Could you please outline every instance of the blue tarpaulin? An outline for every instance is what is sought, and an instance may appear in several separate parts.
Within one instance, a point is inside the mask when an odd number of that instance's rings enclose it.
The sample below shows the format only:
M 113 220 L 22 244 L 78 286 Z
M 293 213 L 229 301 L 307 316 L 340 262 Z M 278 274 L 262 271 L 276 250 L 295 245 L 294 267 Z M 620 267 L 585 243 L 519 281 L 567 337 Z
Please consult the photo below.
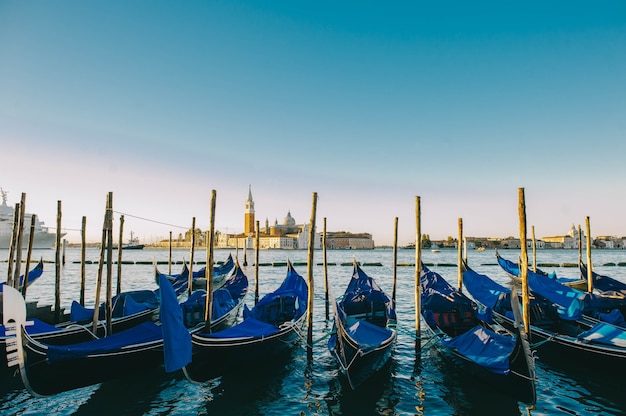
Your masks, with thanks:
M 182 309 L 179 305 L 173 286 L 165 276 L 161 275 L 159 279 L 159 283 L 161 291 L 161 297 L 160 320 L 162 324 L 162 329 L 165 370 L 168 372 L 176 371 L 191 362 L 192 354 L 191 336 L 183 323 Z
M 495 373 L 502 374 L 506 374 L 510 371 L 509 364 L 509 357 L 515 346 L 515 337 L 498 334 L 492 331 L 488 331 L 484 328 L 476 325 L 473 329 L 453 338 L 444 337 L 441 342 L 448 347 L 456 349 L 458 353 L 485 368 Z
M 47 354 L 47 358 L 50 363 L 63 360 L 83 358 L 93 354 L 99 354 L 118 351 L 130 345 L 140 344 L 157 340 L 162 337 L 161 327 L 152 322 L 146 322 L 124 331 L 111 335 L 107 337 L 81 343 L 68 345 L 48 345 Z
M 488 277 L 480 274 L 472 270 L 463 270 L 463 283 L 465 287 L 474 299 L 485 306 L 493 309 L 500 298 L 510 293 L 512 289 L 508 289 L 492 280 Z
M 210 338 L 248 338 L 269 336 L 279 332 L 279 328 L 275 326 L 258 320 L 253 318 L 248 318 L 237 325 L 212 334 L 201 334 L 205 337 Z
M 393 332 L 386 328 L 375 325 L 364 320 L 360 320 L 355 323 L 346 329 L 346 331 L 350 336 L 354 340 L 358 343 L 359 347 L 363 352 L 367 352 L 376 348 L 392 336 Z
M 605 323 L 600 322 L 588 330 L 578 335 L 578 339 L 590 342 L 622 347 L 626 347 L 626 332 L 624 329 Z

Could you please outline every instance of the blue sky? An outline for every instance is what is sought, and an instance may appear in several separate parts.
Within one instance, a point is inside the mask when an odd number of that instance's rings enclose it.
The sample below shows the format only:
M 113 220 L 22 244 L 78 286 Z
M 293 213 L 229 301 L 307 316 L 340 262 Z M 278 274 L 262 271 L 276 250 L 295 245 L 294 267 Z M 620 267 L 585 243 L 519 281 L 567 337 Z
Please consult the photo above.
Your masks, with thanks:
M 422 231 L 437 239 L 457 234 L 457 218 L 463 218 L 466 236 L 518 236 L 517 189 L 525 187 L 529 230 L 534 224 L 537 236 L 561 235 L 590 216 L 593 235 L 626 235 L 626 221 L 623 217 L 626 137 L 626 4 L 622 1 L 582 2 L 443 2 L 153 1 L 110 2 L 88 1 L 21 2 L 0 0 L 0 140 L 3 144 L 0 183 L 13 205 L 25 191 L 28 210 L 38 213 L 48 225 L 55 225 L 57 201 L 62 200 L 63 220 L 70 241 L 78 241 L 81 218 L 87 215 L 88 237 L 96 242 L 100 237 L 107 191 L 114 192 L 114 210 L 125 213 L 125 228 L 147 241 L 184 231 L 195 215 L 199 228 L 208 227 L 211 189 L 217 190 L 216 227 L 224 232 L 242 232 L 245 199 L 251 184 L 258 220 L 281 221 L 289 210 L 299 224 L 310 220 L 312 192 L 319 193 L 317 223 L 326 217 L 329 231 L 371 232 L 377 245 L 392 243 L 394 217 L 399 217 L 399 242 L 404 245 L 415 238 L 415 195 L 421 196 Z

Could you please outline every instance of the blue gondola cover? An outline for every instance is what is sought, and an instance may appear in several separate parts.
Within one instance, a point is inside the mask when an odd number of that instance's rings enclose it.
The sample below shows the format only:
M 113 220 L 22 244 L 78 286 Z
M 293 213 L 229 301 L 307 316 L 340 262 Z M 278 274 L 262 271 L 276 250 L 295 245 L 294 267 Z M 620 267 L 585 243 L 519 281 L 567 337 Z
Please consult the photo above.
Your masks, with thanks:
M 145 322 L 128 330 L 111 335 L 107 337 L 77 344 L 67 345 L 48 345 L 47 352 L 47 358 L 50 363 L 67 359 L 74 359 L 86 357 L 92 354 L 100 354 L 118 351 L 129 345 L 151 342 L 160 339 L 162 336 L 161 328 L 152 322 Z
M 164 346 L 164 360 L 166 372 L 173 372 L 183 367 L 191 362 L 192 354 L 191 337 L 183 322 L 182 310 L 179 305 L 173 286 L 165 276 L 161 275 L 159 281 L 161 292 L 161 301 L 160 318 L 162 325 L 162 331 Z
M 515 337 L 498 334 L 492 331 L 487 331 L 480 326 L 473 327 L 473 329 L 453 338 L 444 337 L 441 342 L 448 347 L 456 349 L 460 354 L 492 372 L 499 374 L 506 374 L 510 371 L 509 364 L 509 357 L 515 346 Z

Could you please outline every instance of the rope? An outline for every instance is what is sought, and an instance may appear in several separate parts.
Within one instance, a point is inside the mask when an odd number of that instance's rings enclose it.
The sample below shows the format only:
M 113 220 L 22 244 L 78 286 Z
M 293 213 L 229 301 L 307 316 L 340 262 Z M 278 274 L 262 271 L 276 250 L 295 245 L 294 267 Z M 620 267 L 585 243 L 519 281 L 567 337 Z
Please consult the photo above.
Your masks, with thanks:
M 534 344 L 530 344 L 531 349 L 535 349 L 539 347 L 548 342 L 549 342 L 555 338 L 556 334 L 552 335 L 548 338 L 544 340 Z
M 326 333 L 326 334 L 319 338 L 315 340 L 312 340 L 312 344 L 309 344 L 305 339 L 304 334 L 303 336 L 304 331 L 296 331 L 297 334 L 304 343 L 307 348 L 312 348 L 313 346 L 327 338 L 336 333 L 335 331 L 331 330 Z
M 113 212 L 122 215 L 142 220 L 159 224 L 177 228 L 184 229 L 188 229 L 191 227 L 187 226 L 180 226 L 167 223 L 149 219 L 147 218 L 138 216 L 117 211 L 114 210 Z
M 72 328 L 80 328 L 84 330 L 90 334 L 94 339 L 99 339 L 99 337 L 92 331 L 85 326 L 77 324 L 71 324 L 66 327 L 67 329 Z M 106 335 L 106 325 L 104 328 Z

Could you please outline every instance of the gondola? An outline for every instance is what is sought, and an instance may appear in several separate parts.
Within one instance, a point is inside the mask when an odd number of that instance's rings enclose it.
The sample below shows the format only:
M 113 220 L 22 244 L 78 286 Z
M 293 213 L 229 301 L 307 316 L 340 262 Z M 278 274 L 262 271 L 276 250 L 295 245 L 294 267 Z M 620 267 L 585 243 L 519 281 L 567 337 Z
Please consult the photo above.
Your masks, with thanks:
M 334 320 L 333 333 L 328 340 L 328 348 L 339 364 L 341 372 L 345 375 L 351 388 L 356 389 L 376 373 L 389 361 L 397 335 L 395 305 L 374 280 L 363 271 L 356 261 L 354 261 L 352 277 L 343 295 L 339 301 L 331 300 L 333 306 Z
M 148 321 L 109 336 L 82 343 L 56 346 L 42 343 L 32 338 L 24 329 L 26 325 L 23 298 L 12 296 L 13 305 L 8 308 L 5 302 L 5 326 L 10 319 L 18 324 L 17 351 L 8 355 L 9 366 L 19 364 L 20 372 L 25 387 L 34 396 L 47 396 L 116 378 L 160 364 L 164 363 L 163 333 L 161 325 L 164 315 L 169 315 L 173 309 L 184 317 L 185 332 L 189 333 L 203 328 L 204 320 L 201 327 L 199 317 L 203 317 L 204 300 L 200 291 L 197 296 L 191 297 L 179 305 L 175 291 L 168 279 L 163 276 L 160 279 L 160 319 L 156 322 Z M 215 292 L 219 301 L 214 302 L 212 328 L 221 329 L 234 323 L 249 284 L 245 275 L 238 266 L 221 290 Z
M 29 271 L 28 275 L 27 288 L 38 279 L 43 274 L 43 270 L 44 266 L 43 259 L 39 259 L 41 260 Z M 19 278 L 18 290 L 21 292 L 24 280 L 24 275 L 21 275 Z M 6 282 L 0 282 L 0 294 L 3 290 L 3 288 L 6 284 Z
M 577 318 L 574 312 L 582 314 L 592 319 L 603 321 L 615 325 L 626 328 L 626 323 L 624 316 L 626 313 L 626 297 L 620 293 L 591 293 L 578 290 L 574 288 L 563 285 L 554 280 L 528 270 L 528 284 L 531 291 L 540 295 L 548 299 L 555 304 L 564 309 L 570 310 L 572 317 Z
M 456 364 L 460 369 L 523 402 L 529 404 L 536 403 L 535 366 L 527 337 L 520 323 L 522 317 L 517 304 L 512 309 L 517 312 L 517 316 L 514 335 L 490 323 L 479 315 L 477 304 L 460 291 L 452 287 L 442 276 L 422 265 L 420 274 L 421 296 L 421 314 L 426 325 L 427 333 L 437 349 L 443 356 Z
M 213 287 L 218 288 L 222 286 L 226 278 L 230 272 L 233 268 L 235 263 L 231 254 L 229 254 L 226 260 L 222 264 L 218 265 L 214 265 L 213 270 Z M 199 270 L 193 272 L 193 283 L 192 285 L 193 289 L 201 289 L 206 288 L 206 267 L 204 267 Z
M 592 283 L 593 289 L 601 293 L 611 295 L 619 295 L 626 296 L 626 284 L 611 277 L 606 275 L 602 275 L 592 271 Z M 586 265 L 580 262 L 579 267 L 581 275 L 586 277 L 588 274 L 588 270 Z
M 36 341 L 50 345 L 63 345 L 79 343 L 88 341 L 106 336 L 107 327 L 103 321 L 105 317 L 104 306 L 101 306 L 100 315 L 101 320 L 97 324 L 95 332 L 93 330 L 93 309 L 84 307 L 74 300 L 71 305 L 69 320 L 56 325 L 52 325 L 36 318 L 31 319 L 32 325 L 26 326 L 26 332 Z M 146 290 L 126 292 L 113 299 L 113 311 L 111 329 L 113 334 L 133 327 L 144 322 L 157 320 L 159 312 L 158 307 L 158 292 Z M 5 345 L 8 339 L 4 326 L 0 324 L 0 378 L 17 375 L 7 365 Z
M 572 303 L 568 309 L 559 306 L 535 292 L 531 292 L 529 305 L 530 325 L 529 341 L 539 358 L 565 368 L 596 370 L 603 375 L 621 376 L 626 370 L 626 331 L 616 326 L 584 316 L 578 304 Z M 474 300 L 483 306 L 493 319 L 509 331 L 515 331 L 517 323 L 513 315 L 511 304 L 511 291 L 484 275 L 477 273 L 465 265 L 463 273 L 463 286 Z
M 233 269 L 235 265 L 235 261 L 230 253 L 226 260 L 220 265 L 216 265 L 213 269 L 213 287 L 216 289 L 222 286 L 229 274 Z M 178 274 L 169 275 L 165 274 L 170 281 L 174 284 L 177 293 L 187 290 L 188 283 L 189 270 L 185 262 L 183 266 L 183 270 Z M 192 273 L 192 290 L 206 289 L 206 266 L 201 269 Z M 154 277 L 158 278 L 158 275 Z
M 537 269 L 533 272 L 538 274 L 543 275 L 557 281 L 562 284 L 579 290 L 585 290 L 587 287 L 587 283 L 586 279 L 578 278 L 571 278 L 557 277 L 556 272 L 548 273 L 539 269 Z M 520 270 L 519 264 L 513 262 L 500 256 L 497 249 L 495 253 L 498 264 L 516 284 L 521 284 Z
M 283 356 L 303 337 L 304 325 L 307 317 L 308 285 L 288 260 L 287 265 L 287 274 L 281 285 L 274 291 L 266 295 L 252 308 L 244 307 L 243 319 L 240 323 L 221 331 L 212 331 L 208 333 L 201 331 L 193 333 L 191 337 L 192 361 L 183 368 L 184 375 L 192 382 L 202 382 L 238 369 L 250 370 L 252 366 Z
M 114 333 L 131 327 L 138 323 L 148 320 L 157 320 L 159 311 L 159 289 L 154 290 L 135 290 L 122 292 L 114 296 L 111 300 L 111 311 L 113 322 L 113 331 Z M 72 301 L 70 309 L 69 322 L 61 325 L 66 327 L 91 322 L 94 315 L 94 309 L 82 306 L 76 301 Z M 173 286 L 176 295 L 179 296 L 185 293 L 188 283 L 188 279 L 189 271 L 185 264 L 180 274 L 174 275 L 169 275 L 161 273 L 155 265 L 155 281 L 158 285 L 161 276 L 167 278 Z M 98 314 L 100 320 L 106 319 L 105 305 L 100 303 Z M 107 335 L 98 333 L 97 336 Z

